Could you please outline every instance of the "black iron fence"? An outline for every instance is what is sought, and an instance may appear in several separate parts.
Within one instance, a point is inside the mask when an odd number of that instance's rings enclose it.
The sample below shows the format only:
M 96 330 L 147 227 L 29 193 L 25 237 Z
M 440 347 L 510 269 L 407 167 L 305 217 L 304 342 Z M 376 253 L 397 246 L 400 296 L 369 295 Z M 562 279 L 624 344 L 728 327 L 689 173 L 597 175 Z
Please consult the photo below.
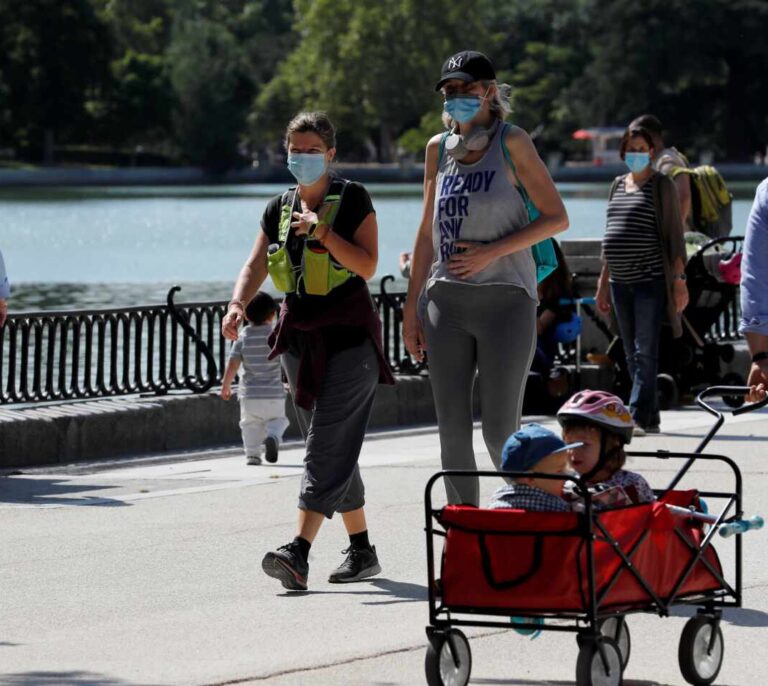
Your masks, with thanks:
M 174 303 L 174 295 L 180 290 L 176 287 L 169 292 L 166 304 L 95 310 L 30 312 L 11 314 L 0 332 L 0 404 L 24 403 L 96 398 L 134 394 L 165 394 L 172 391 L 204 392 L 221 381 L 229 346 L 221 334 L 221 321 L 226 311 L 226 302 Z M 396 373 L 418 373 L 422 367 L 411 364 L 403 346 L 401 332 L 403 293 L 388 293 L 386 287 L 393 277 L 387 277 L 381 281 L 380 293 L 373 295 L 383 319 L 385 352 Z
M 174 287 L 169 293 L 165 304 L 112 309 L 48 312 L 13 313 L 0 331 L 0 404 L 86 399 L 133 394 L 165 394 L 173 391 L 204 392 L 220 382 L 226 362 L 229 345 L 221 335 L 221 322 L 226 310 L 225 302 L 174 303 L 174 296 L 180 288 Z M 373 295 L 383 322 L 384 352 L 396 374 L 411 374 L 426 372 L 426 363 L 414 364 L 404 348 L 402 337 L 402 310 L 406 293 L 387 291 L 395 278 L 388 276 L 381 280 L 379 293 Z M 728 300 L 704 335 L 710 339 L 733 339 L 738 337 L 738 299 L 738 295 Z M 563 348 L 560 362 L 573 362 L 574 349 Z

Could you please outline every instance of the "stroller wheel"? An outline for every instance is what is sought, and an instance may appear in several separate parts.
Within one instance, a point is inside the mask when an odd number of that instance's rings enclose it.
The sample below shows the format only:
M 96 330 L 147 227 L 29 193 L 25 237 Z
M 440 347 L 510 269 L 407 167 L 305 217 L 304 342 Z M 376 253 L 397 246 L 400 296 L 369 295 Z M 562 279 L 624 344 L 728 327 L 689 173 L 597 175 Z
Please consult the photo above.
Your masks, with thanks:
M 587 638 L 580 641 L 580 648 L 577 660 L 576 671 L 576 686 L 619 686 L 623 683 L 622 674 L 622 662 L 620 650 L 613 639 L 601 636 L 597 638 Z
M 668 410 L 678 402 L 679 393 L 677 383 L 673 377 L 668 374 L 662 373 L 657 375 L 657 391 L 659 408 L 662 410 Z
M 683 630 L 680 641 L 678 655 L 680 669 L 683 676 L 687 682 L 696 686 L 705 686 L 714 682 L 721 668 L 724 650 L 723 636 L 717 619 L 703 615 L 698 615 L 687 622 Z
M 600 622 L 598 627 L 602 635 L 615 641 L 620 651 L 622 670 L 626 669 L 631 651 L 631 639 L 628 625 L 624 616 L 618 616 L 605 619 Z
M 472 663 L 470 646 L 464 633 L 457 629 L 451 629 L 446 632 L 435 632 L 431 634 L 425 660 L 425 670 L 428 686 L 466 686 L 469 681 Z

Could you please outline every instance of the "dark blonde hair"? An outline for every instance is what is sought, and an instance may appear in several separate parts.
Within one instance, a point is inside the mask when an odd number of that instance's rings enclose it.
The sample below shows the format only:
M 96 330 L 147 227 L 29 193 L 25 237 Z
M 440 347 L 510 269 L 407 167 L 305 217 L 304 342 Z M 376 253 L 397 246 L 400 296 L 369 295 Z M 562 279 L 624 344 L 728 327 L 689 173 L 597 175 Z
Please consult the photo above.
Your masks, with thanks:
M 304 133 L 309 132 L 317 134 L 329 149 L 336 147 L 336 134 L 335 127 L 326 113 L 321 111 L 316 111 L 312 112 L 302 112 L 296 115 L 289 123 L 286 129 L 284 143 L 287 150 L 291 135 L 295 133 Z

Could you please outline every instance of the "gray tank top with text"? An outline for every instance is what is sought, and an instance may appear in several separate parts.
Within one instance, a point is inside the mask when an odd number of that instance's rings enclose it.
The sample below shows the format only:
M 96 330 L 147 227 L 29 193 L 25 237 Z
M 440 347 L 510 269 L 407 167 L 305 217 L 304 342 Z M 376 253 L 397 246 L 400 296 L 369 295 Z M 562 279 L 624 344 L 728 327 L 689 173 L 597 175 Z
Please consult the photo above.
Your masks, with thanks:
M 466 279 L 455 277 L 447 270 L 450 257 L 459 250 L 455 245 L 456 241 L 462 240 L 486 243 L 498 240 L 517 231 L 529 223 L 528 214 L 524 201 L 514 185 L 509 165 L 501 147 L 501 137 L 505 127 L 499 126 L 482 158 L 474 164 L 462 164 L 446 153 L 442 156 L 437 173 L 433 220 L 433 239 L 434 259 L 427 284 L 428 289 L 438 280 L 475 285 L 514 285 L 523 289 L 533 300 L 537 301 L 536 266 L 529 248 L 496 259 L 484 270 Z

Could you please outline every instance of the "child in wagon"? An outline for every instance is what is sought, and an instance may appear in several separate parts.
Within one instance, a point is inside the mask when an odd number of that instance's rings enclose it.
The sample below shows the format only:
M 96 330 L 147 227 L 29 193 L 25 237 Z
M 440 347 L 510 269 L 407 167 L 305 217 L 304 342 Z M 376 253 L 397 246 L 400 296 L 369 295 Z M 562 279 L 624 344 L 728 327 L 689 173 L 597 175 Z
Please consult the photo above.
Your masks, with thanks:
M 567 445 L 558 435 L 540 424 L 532 423 L 523 426 L 508 438 L 502 450 L 501 466 L 504 471 L 531 472 L 558 475 L 567 475 L 572 472 L 569 467 L 568 451 L 580 447 L 579 443 Z M 567 512 L 571 509 L 568 502 L 562 498 L 564 480 L 522 476 L 514 479 L 511 483 L 500 488 L 494 493 L 488 507 L 492 509 L 510 508 L 534 511 Z
M 583 390 L 574 395 L 558 410 L 557 417 L 562 427 L 564 440 L 568 442 L 579 442 L 581 446 L 570 451 L 571 466 L 594 488 L 596 509 L 651 502 L 656 498 L 647 480 L 639 474 L 623 469 L 626 459 L 624 448 L 631 441 L 634 423 L 627 408 L 618 396 L 602 391 Z M 578 509 L 579 499 L 567 488 L 564 497 L 572 500 Z

